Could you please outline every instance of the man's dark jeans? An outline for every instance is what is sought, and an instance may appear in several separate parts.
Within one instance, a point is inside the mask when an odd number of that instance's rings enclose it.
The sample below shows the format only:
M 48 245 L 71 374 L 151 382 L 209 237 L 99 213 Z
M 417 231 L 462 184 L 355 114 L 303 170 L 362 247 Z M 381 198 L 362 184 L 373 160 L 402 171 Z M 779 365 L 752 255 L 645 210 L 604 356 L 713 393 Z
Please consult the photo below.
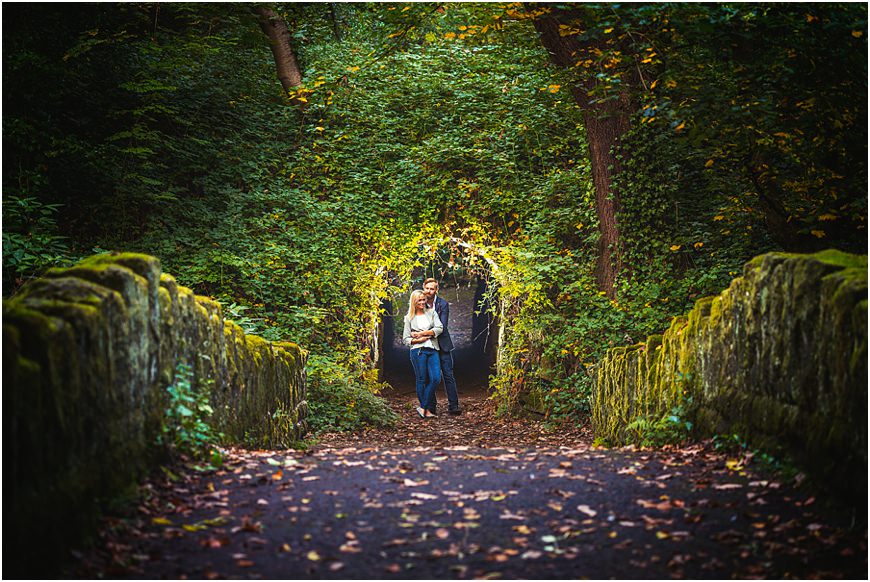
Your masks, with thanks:
M 439 351 L 442 376 L 448 401 L 448 410 L 459 410 L 459 404 L 457 387 L 453 369 L 453 359 L 452 352 Z M 427 408 L 434 413 L 436 412 L 437 402 L 437 398 L 434 391 L 430 400 L 431 405 Z

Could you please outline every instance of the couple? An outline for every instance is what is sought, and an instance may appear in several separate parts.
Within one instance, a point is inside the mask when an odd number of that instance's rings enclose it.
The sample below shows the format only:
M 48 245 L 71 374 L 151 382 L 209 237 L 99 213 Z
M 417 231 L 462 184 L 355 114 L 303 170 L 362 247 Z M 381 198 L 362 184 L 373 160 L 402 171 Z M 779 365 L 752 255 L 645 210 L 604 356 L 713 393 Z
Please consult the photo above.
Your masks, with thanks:
M 435 417 L 437 401 L 436 390 L 443 377 L 448 400 L 448 414 L 460 414 L 456 383 L 453 372 L 452 343 L 448 329 L 449 303 L 437 296 L 438 284 L 434 278 L 427 278 L 423 284 L 423 290 L 414 290 L 411 294 L 408 312 L 404 319 L 403 342 L 410 347 L 410 356 L 416 379 L 416 391 L 420 406 L 415 409 L 421 418 Z

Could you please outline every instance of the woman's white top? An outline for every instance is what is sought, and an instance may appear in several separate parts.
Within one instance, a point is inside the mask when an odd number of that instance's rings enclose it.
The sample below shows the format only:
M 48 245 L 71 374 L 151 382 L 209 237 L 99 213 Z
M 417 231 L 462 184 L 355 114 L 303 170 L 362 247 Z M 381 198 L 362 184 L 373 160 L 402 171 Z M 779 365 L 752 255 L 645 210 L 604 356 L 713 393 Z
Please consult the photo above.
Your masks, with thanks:
M 424 311 L 424 314 L 412 316 L 409 320 L 406 315 L 404 322 L 403 343 L 413 349 L 424 347 L 428 347 L 438 350 L 439 346 L 437 338 L 443 331 L 443 326 L 441 321 L 434 309 Z M 422 343 L 411 344 L 411 331 L 426 331 L 431 329 L 435 332 L 435 336 Z

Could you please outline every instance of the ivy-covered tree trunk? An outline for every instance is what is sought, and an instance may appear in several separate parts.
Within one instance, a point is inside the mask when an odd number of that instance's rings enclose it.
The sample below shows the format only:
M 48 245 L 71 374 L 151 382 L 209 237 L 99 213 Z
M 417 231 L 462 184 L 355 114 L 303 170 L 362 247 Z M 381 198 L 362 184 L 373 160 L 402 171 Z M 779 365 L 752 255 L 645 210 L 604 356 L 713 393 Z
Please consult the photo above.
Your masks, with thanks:
M 620 195 L 612 188 L 613 176 L 620 171 L 620 163 L 614 152 L 620 137 L 629 130 L 631 109 L 628 87 L 624 84 L 618 94 L 602 100 L 599 94 L 594 98 L 597 80 L 590 75 L 582 78 L 579 84 L 572 89 L 573 97 L 583 110 L 591 163 L 600 233 L 596 278 L 599 290 L 603 291 L 611 298 L 615 298 L 617 277 L 622 267 L 619 228 L 617 217 L 620 207 Z M 534 14 L 533 22 L 543 44 L 555 64 L 566 67 L 575 67 L 578 51 L 593 49 L 596 41 L 589 41 L 588 46 L 581 45 L 576 34 L 562 34 L 578 24 L 578 16 L 557 7 L 543 9 Z
M 302 75 L 291 44 L 291 36 L 285 21 L 273 10 L 266 6 L 260 6 L 256 8 L 259 18 L 260 27 L 269 38 L 272 51 L 276 65 L 277 75 L 286 94 L 294 88 L 302 84 Z
M 329 15 L 333 30 L 335 38 L 338 42 L 342 42 L 343 36 L 341 30 L 341 23 L 338 16 L 337 11 L 336 3 L 332 2 L 329 5 Z

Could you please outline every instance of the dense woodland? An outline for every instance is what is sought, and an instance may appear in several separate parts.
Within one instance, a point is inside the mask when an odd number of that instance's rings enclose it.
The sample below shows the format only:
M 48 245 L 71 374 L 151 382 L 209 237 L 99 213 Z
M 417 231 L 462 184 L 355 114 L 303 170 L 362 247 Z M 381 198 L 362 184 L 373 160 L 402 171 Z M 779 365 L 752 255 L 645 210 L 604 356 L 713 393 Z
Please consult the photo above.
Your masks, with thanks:
M 699 298 L 721 291 L 751 257 L 769 250 L 806 251 L 830 248 L 867 253 L 867 8 L 865 4 L 525 4 L 515 3 L 79 4 L 7 4 L 3 34 L 3 295 L 8 297 L 41 272 L 105 250 L 130 250 L 156 255 L 180 283 L 221 300 L 226 315 L 266 339 L 297 341 L 309 351 L 309 389 L 316 429 L 388 423 L 392 414 L 378 398 L 371 339 L 383 300 L 406 295 L 416 266 L 489 277 L 507 333 L 491 388 L 502 412 L 516 410 L 520 393 L 556 418 L 585 414 L 591 381 L 588 370 L 608 347 L 632 343 L 664 328 Z

